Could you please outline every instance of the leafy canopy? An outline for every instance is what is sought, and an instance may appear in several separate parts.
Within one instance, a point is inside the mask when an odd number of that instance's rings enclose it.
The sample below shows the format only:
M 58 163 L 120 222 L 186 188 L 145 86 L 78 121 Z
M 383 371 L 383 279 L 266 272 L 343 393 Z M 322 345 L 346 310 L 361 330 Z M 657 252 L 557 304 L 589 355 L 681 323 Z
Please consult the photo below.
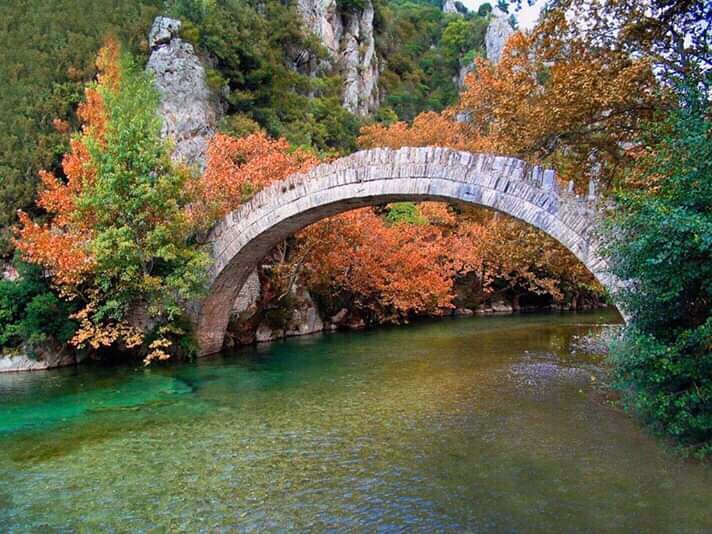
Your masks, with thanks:
M 200 293 L 208 257 L 189 241 L 191 229 L 186 211 L 189 200 L 189 173 L 172 165 L 169 149 L 160 137 L 160 119 L 157 114 L 158 95 L 150 79 L 112 39 L 101 52 L 97 62 L 100 73 L 97 83 L 88 87 L 79 114 L 83 121 L 82 133 L 73 139 L 71 152 L 62 160 L 66 182 L 48 172 L 41 174 L 44 186 L 37 203 L 51 215 L 49 224 L 37 223 L 24 214 L 16 243 L 24 258 L 46 268 L 64 297 L 82 304 L 76 316 L 81 326 L 71 341 L 75 346 L 110 347 L 118 343 L 129 348 L 141 348 L 150 358 L 167 358 L 168 335 L 182 333 L 178 327 L 184 302 Z M 148 309 L 148 317 L 142 318 L 138 310 Z
M 661 122 L 650 127 L 651 148 L 639 163 L 644 176 L 649 176 L 650 189 L 622 190 L 618 197 L 620 208 L 610 227 L 608 254 L 616 276 L 629 281 L 619 296 L 632 319 L 624 337 L 613 353 L 619 384 L 628 391 L 630 403 L 660 431 L 683 444 L 697 447 L 700 454 L 712 453 L 712 124 L 709 119 L 709 103 L 703 95 L 688 87 L 682 105 Z

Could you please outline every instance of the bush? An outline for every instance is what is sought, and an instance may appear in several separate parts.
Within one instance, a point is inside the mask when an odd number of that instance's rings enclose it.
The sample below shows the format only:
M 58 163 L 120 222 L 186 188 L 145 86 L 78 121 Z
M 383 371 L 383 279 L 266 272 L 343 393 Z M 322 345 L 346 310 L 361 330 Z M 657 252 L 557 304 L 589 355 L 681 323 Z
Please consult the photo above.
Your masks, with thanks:
M 18 280 L 0 280 L 0 346 L 6 348 L 16 348 L 25 343 L 34 345 L 49 341 L 65 344 L 73 335 L 78 325 L 68 317 L 77 307 L 63 301 L 55 294 L 46 280 L 42 275 L 42 271 L 39 267 L 16 260 L 14 264 L 19 274 Z
M 648 133 L 650 154 L 639 162 L 638 172 L 650 185 L 644 190 L 635 190 L 619 195 L 619 212 L 609 228 L 610 244 L 607 251 L 614 272 L 620 279 L 629 281 L 618 297 L 630 319 L 624 339 L 612 351 L 618 385 L 626 392 L 628 401 L 658 431 L 683 445 L 692 447 L 701 455 L 712 453 L 712 126 L 709 119 L 709 104 L 704 97 L 687 89 L 684 104 L 660 124 L 652 127 Z

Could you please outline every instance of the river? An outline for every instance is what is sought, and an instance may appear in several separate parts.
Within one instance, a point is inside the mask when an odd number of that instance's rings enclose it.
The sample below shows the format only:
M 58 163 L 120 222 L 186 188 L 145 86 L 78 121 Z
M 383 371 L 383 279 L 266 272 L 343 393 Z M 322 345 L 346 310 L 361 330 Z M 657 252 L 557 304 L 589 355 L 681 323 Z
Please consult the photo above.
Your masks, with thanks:
M 610 312 L 445 319 L 403 327 L 293 339 L 190 363 L 148 367 L 92 367 L 0 376 L 0 531 L 207 531 L 304 529 L 362 531 L 599 531 L 700 532 L 712 530 L 712 468 L 681 460 L 643 430 L 635 420 L 602 401 L 598 383 L 605 378 L 601 357 L 572 352 L 571 338 L 619 319 Z

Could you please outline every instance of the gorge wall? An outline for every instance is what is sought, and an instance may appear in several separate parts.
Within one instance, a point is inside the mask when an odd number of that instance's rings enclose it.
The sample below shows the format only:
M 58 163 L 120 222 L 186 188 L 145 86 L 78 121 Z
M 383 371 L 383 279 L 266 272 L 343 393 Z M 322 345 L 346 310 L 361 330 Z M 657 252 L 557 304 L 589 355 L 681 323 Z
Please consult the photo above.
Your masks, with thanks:
M 149 33 L 149 44 L 151 51 L 146 70 L 152 73 L 160 96 L 159 113 L 163 121 L 162 136 L 173 141 L 174 145 L 173 159 L 190 165 L 196 165 L 200 171 L 204 170 L 207 145 L 210 138 L 214 135 L 219 115 L 219 109 L 207 85 L 205 70 L 192 45 L 180 38 L 181 21 L 166 17 L 157 17 Z
M 314 70 L 324 68 L 335 68 L 344 76 L 343 105 L 347 110 L 359 115 L 367 115 L 376 110 L 380 102 L 379 89 L 379 59 L 376 53 L 374 26 L 375 9 L 372 0 L 365 0 L 362 6 L 345 6 L 334 0 L 298 0 L 297 9 L 304 21 L 305 28 L 317 36 L 328 52 L 330 58 L 324 63 L 316 58 L 312 58 L 310 68 Z

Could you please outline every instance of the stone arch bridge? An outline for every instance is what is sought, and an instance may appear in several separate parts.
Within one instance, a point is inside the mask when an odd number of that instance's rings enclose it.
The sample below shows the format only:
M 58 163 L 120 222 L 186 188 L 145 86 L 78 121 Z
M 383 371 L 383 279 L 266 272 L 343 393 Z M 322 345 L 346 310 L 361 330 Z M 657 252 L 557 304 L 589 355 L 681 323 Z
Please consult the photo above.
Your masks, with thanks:
M 210 271 L 208 294 L 196 309 L 197 334 L 201 356 L 221 351 L 234 301 L 250 273 L 274 246 L 297 231 L 321 219 L 352 209 L 385 202 L 434 200 L 479 205 L 505 213 L 540 229 L 561 243 L 577 257 L 605 287 L 612 290 L 614 283 L 604 260 L 599 254 L 594 229 L 598 211 L 594 193 L 591 188 L 586 198 L 577 197 L 570 186 L 566 191 L 561 190 L 554 173 L 513 158 L 470 153 L 437 147 L 366 150 L 315 168 L 304 174 L 296 174 L 258 193 L 253 199 L 225 217 L 209 234 L 209 243 L 214 261 Z

